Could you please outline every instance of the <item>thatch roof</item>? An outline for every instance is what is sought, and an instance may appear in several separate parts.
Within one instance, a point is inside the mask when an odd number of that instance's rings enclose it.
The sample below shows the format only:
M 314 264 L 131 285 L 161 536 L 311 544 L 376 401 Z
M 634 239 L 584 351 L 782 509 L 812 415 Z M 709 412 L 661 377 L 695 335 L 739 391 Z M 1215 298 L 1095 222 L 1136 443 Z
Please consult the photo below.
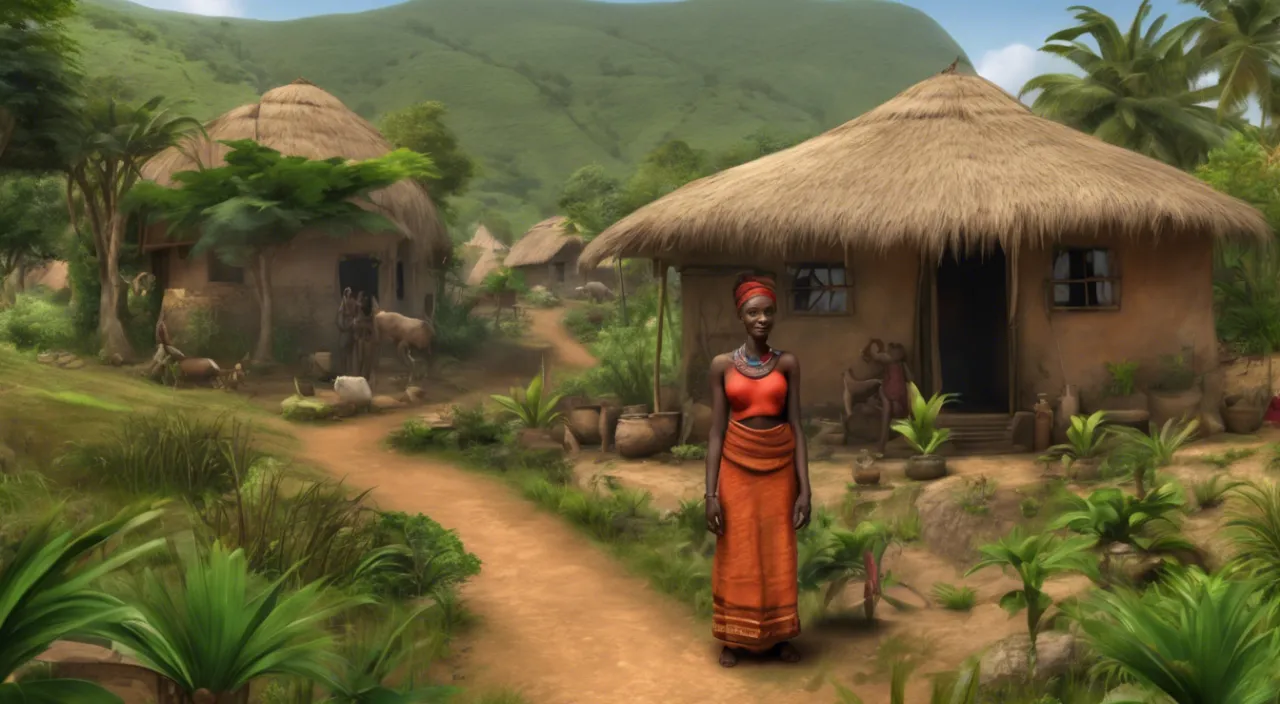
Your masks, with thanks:
M 178 172 L 222 165 L 229 149 L 218 141 L 252 139 L 285 155 L 319 159 L 338 157 L 361 160 L 379 157 L 393 151 L 392 145 L 368 122 L 350 110 L 335 97 L 302 78 L 290 84 L 268 91 L 256 102 L 238 107 L 206 124 L 209 139 L 199 136 L 191 138 L 179 148 L 171 148 L 149 161 L 143 169 L 144 177 L 166 186 L 172 184 L 172 175 Z M 408 238 L 419 244 L 423 251 L 442 256 L 449 251 L 450 242 L 442 222 L 426 190 L 416 182 L 405 180 L 369 195 L 376 211 L 385 216 Z
M 580 257 L 580 267 L 589 268 L 608 256 L 663 258 L 730 251 L 773 258 L 827 250 L 886 249 L 902 244 L 937 253 L 1000 245 L 1006 248 L 1046 244 L 1064 235 L 1270 237 L 1270 229 L 1259 211 L 1212 188 L 1180 170 L 1036 115 L 1015 98 L 982 77 L 947 73 L 928 78 L 866 114 L 796 146 L 688 184 L 624 218 L 593 240 Z
M 483 250 L 468 274 L 466 280 L 467 286 L 480 286 L 489 275 L 502 267 L 504 252 L 490 249 Z
M 474 247 L 486 251 L 494 251 L 505 252 L 509 250 L 508 246 L 500 241 L 494 236 L 490 232 L 485 225 L 481 224 L 477 228 L 472 238 L 467 242 L 467 246 Z
M 505 260 L 505 267 L 515 267 L 547 264 L 566 247 L 574 244 L 581 245 L 583 241 L 581 237 L 575 234 L 567 219 L 562 216 L 555 216 L 539 222 L 526 232 L 511 248 Z

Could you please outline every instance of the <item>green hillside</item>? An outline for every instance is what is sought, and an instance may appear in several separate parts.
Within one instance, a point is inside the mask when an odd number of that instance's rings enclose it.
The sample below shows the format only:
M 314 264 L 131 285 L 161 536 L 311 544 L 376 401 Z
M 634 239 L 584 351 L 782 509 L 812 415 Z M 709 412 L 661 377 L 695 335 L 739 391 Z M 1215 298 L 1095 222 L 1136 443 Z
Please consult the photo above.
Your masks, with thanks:
M 158 94 L 191 100 L 191 110 L 204 119 L 253 99 L 264 90 L 305 76 L 368 118 L 427 99 L 443 101 L 466 150 L 480 160 L 483 172 L 459 212 L 466 220 L 488 207 L 505 213 L 519 228 L 550 212 L 563 180 L 576 168 L 594 162 L 620 174 L 663 139 L 680 138 L 699 148 L 722 148 L 765 126 L 785 134 L 813 134 L 852 118 L 947 65 L 963 52 L 942 28 L 920 11 L 885 0 L 699 0 L 646 4 L 611 4 L 577 0 L 418 0 L 377 11 L 282 22 L 213 19 L 152 10 L 117 0 L 91 0 L 73 31 L 84 47 L 84 65 L 98 89 L 137 98 Z

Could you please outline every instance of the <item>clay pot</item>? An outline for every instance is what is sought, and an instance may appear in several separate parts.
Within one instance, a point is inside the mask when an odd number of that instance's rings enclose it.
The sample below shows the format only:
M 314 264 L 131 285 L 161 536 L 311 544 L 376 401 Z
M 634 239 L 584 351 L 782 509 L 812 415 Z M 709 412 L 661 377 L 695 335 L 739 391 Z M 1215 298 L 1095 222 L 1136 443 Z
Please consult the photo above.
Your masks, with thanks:
M 622 457 L 630 459 L 649 457 L 668 450 L 676 444 L 679 413 L 659 413 L 647 415 L 624 415 L 618 420 L 615 438 L 618 452 Z
M 1262 426 L 1264 409 L 1246 404 L 1238 404 L 1223 408 L 1222 417 L 1226 430 L 1231 433 L 1245 435 L 1254 433 Z
M 647 415 L 649 412 L 649 404 L 635 404 L 633 405 L 626 405 L 622 407 L 621 415 Z
M 1151 415 L 1146 409 L 1130 409 L 1126 410 L 1112 410 L 1106 412 L 1105 422 L 1109 425 L 1130 427 L 1145 433 L 1149 430 Z
M 855 483 L 862 486 L 879 485 L 881 478 L 881 472 L 879 468 L 875 466 L 865 468 L 861 467 L 855 467 L 853 475 Z
M 1169 419 L 1192 418 L 1199 418 L 1199 408 L 1204 394 L 1198 386 L 1188 390 L 1179 392 L 1150 392 L 1149 397 L 1150 420 L 1160 429 Z
M 920 481 L 932 480 L 944 477 L 947 473 L 946 458 L 939 455 L 917 455 L 907 458 L 905 473 L 909 479 Z
M 1097 480 L 1100 476 L 1101 459 L 1097 458 L 1078 458 L 1072 460 L 1067 467 L 1067 474 L 1072 480 L 1081 481 L 1092 481 Z
M 622 408 L 615 406 L 606 405 L 601 408 L 598 430 L 598 436 L 601 448 L 601 451 L 607 452 L 615 443 L 616 427 L 622 414 Z
M 570 410 L 566 415 L 566 423 L 581 445 L 591 445 L 601 442 L 601 421 L 602 407 L 598 405 L 580 405 Z
M 1147 411 L 1149 406 L 1149 397 L 1143 393 L 1134 393 L 1126 396 L 1106 396 L 1099 399 L 1092 410 L 1101 410 L 1110 412 L 1119 411 Z
M 551 428 L 523 428 L 517 431 L 515 439 L 517 446 L 527 450 L 558 449 L 562 448 L 562 442 L 556 442 L 552 437 Z

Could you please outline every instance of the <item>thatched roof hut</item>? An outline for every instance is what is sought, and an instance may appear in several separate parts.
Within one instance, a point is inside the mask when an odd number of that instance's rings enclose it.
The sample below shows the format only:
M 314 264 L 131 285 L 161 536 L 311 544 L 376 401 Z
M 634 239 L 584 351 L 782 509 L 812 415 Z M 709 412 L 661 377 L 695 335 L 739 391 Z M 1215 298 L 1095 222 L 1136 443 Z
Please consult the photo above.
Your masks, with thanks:
M 505 260 L 505 266 L 513 268 L 548 264 L 568 248 L 582 247 L 583 239 L 576 234 L 569 223 L 568 219 L 562 216 L 554 216 L 537 223 L 515 242 Z
M 473 247 L 483 251 L 490 251 L 505 252 L 509 250 L 508 246 L 500 241 L 489 231 L 485 225 L 480 224 L 474 233 L 472 238 L 467 242 L 466 246 Z
M 1015 98 L 982 77 L 949 73 L 928 78 L 860 117 L 791 148 L 690 183 L 619 221 L 591 242 L 580 257 L 580 266 L 591 268 L 607 256 L 662 257 L 741 250 L 775 257 L 828 248 L 889 250 L 898 244 L 938 253 L 947 248 L 1044 245 L 1062 236 L 1105 232 L 1113 235 L 1163 237 L 1184 234 L 1260 238 L 1271 236 L 1266 220 L 1255 210 L 1175 168 L 1035 115 Z
M 503 252 L 496 250 L 483 250 L 470 270 L 466 279 L 466 285 L 476 287 L 481 286 L 489 275 L 502 267 Z
M 252 139 L 285 155 L 321 159 L 337 157 L 359 160 L 382 157 L 394 148 L 371 124 L 349 109 L 334 96 L 304 79 L 298 79 L 292 83 L 266 92 L 258 101 L 234 109 L 206 124 L 208 139 L 197 135 L 178 148 L 171 148 L 149 161 L 144 168 L 143 177 L 168 186 L 176 172 L 223 165 L 228 148 L 221 141 Z M 388 218 L 422 253 L 441 258 L 449 253 L 450 243 L 437 211 L 425 189 L 416 182 L 405 180 L 371 194 L 370 199 L 378 212 Z

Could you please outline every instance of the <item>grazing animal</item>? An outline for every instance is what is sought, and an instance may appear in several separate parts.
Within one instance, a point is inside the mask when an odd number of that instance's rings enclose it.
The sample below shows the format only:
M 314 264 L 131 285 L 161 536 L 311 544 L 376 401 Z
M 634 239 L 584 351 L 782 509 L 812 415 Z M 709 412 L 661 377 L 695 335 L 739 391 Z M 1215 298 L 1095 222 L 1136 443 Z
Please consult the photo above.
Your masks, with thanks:
M 435 332 L 434 326 L 430 320 L 413 318 L 390 311 L 379 311 L 372 316 L 376 345 L 389 341 L 394 345 L 399 359 L 408 368 L 411 381 L 416 362 L 412 354 L 413 349 L 419 351 L 424 355 L 429 355 Z
M 122 274 L 120 275 L 122 280 L 128 287 L 130 293 L 137 298 L 144 298 L 149 294 L 156 281 L 155 275 L 150 272 L 144 272 L 137 273 L 132 279 Z
M 614 293 L 608 286 L 601 282 L 595 281 L 591 281 L 574 289 L 580 298 L 589 298 L 596 303 L 600 303 L 606 300 L 612 300 L 614 297 Z
M 231 391 L 237 390 L 244 381 L 247 374 L 247 372 L 241 363 L 237 363 L 233 369 L 221 373 L 218 377 L 213 380 L 213 387 Z

